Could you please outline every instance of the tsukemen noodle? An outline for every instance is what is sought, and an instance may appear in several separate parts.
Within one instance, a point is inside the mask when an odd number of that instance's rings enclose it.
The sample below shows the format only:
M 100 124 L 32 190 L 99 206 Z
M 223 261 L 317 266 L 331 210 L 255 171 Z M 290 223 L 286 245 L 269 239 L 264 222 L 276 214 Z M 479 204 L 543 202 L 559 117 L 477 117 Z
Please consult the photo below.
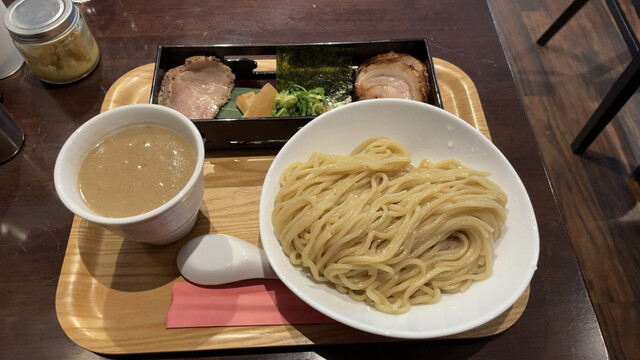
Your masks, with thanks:
M 464 167 L 456 158 L 433 163 L 425 158 L 416 166 L 411 165 L 410 153 L 399 144 L 385 138 L 375 138 L 362 143 L 349 156 L 315 153 L 305 162 L 292 163 L 280 176 L 281 187 L 275 199 L 272 220 L 277 237 L 292 263 L 308 269 L 316 281 L 332 283 L 337 290 L 356 300 L 365 302 L 384 312 L 396 314 L 407 312 L 413 304 L 432 304 L 439 300 L 441 293 L 463 292 L 475 281 L 486 279 L 491 275 L 495 241 L 501 234 L 505 220 L 507 196 L 498 185 L 489 180 L 489 174 Z

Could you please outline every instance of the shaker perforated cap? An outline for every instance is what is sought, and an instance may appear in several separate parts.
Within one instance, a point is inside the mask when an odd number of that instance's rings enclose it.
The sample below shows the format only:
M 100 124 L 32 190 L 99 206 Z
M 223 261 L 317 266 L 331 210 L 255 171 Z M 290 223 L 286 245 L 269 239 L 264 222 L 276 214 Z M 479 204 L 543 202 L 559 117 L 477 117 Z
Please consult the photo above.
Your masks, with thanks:
M 64 33 L 75 24 L 78 16 L 78 12 L 71 0 L 17 0 L 8 7 L 4 19 L 5 25 L 13 38 L 17 41 L 26 43 L 41 42 L 52 40 Z

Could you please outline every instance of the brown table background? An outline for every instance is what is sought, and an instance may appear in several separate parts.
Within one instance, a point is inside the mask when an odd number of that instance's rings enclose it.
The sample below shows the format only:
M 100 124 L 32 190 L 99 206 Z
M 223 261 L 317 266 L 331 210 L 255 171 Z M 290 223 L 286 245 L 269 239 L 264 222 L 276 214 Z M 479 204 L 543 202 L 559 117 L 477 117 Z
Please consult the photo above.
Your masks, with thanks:
M 226 355 L 241 358 L 336 358 L 434 356 L 441 358 L 528 358 L 601 359 L 607 357 L 605 346 L 574 255 L 539 156 L 539 152 L 525 115 L 487 5 L 484 1 L 375 1 L 365 0 L 343 1 L 222 1 L 128 0 L 122 1 L 92 0 L 79 6 L 103 53 L 99 66 L 88 78 L 68 86 L 48 86 L 36 79 L 26 65 L 10 77 L 0 81 L 5 106 L 25 132 L 26 140 L 22 150 L 14 159 L 0 166 L 0 350 L 5 358 L 67 358 L 88 359 L 100 357 L 79 347 L 66 337 L 58 323 L 54 307 L 55 291 L 73 216 L 58 199 L 53 184 L 53 168 L 57 154 L 67 137 L 81 124 L 98 113 L 106 92 L 114 81 L 131 69 L 154 61 L 158 45 L 193 44 L 262 44 L 304 42 L 350 41 L 413 38 L 429 38 L 433 56 L 454 63 L 469 75 L 477 87 L 493 141 L 512 163 L 530 194 L 539 224 L 541 241 L 540 261 L 531 286 L 531 294 L 526 311 L 517 323 L 504 333 L 487 339 L 394 342 L 390 343 L 224 351 L 158 355 L 158 357 Z

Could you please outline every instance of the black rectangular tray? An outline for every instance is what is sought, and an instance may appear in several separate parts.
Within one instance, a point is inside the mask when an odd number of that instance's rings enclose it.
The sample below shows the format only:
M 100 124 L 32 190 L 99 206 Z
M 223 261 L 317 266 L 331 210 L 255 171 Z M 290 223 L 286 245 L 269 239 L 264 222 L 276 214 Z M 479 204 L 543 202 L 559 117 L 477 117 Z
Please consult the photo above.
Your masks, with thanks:
M 165 74 L 169 69 L 182 65 L 187 57 L 199 55 L 217 57 L 230 67 L 236 76 L 235 86 L 261 89 L 267 82 L 276 87 L 276 71 L 255 71 L 255 61 L 262 59 L 275 59 L 277 47 L 304 46 L 328 46 L 349 47 L 353 49 L 352 66 L 357 66 L 369 58 L 390 51 L 409 54 L 425 63 L 429 77 L 429 103 L 442 109 L 442 102 L 427 39 L 410 39 L 408 40 L 390 40 L 359 42 L 342 42 L 299 44 L 243 45 L 201 45 L 197 46 L 177 45 L 163 45 L 158 48 L 150 99 L 150 103 L 157 104 L 160 86 Z M 282 146 L 291 136 L 315 117 L 262 117 L 255 118 L 223 119 L 219 118 L 207 119 L 192 119 L 204 138 L 206 150 L 243 149 Z

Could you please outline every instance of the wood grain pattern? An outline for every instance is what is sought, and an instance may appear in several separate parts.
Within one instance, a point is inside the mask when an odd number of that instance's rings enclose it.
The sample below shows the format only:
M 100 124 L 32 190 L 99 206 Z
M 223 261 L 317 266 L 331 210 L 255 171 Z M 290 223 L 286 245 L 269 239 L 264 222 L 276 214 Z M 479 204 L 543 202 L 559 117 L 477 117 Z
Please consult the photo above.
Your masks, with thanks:
M 554 36 L 545 47 L 537 47 L 534 42 L 569 4 L 569 0 L 559 2 L 548 0 L 489 0 L 490 5 L 531 125 L 535 135 L 577 256 L 588 291 L 603 331 L 603 336 L 613 359 L 637 359 L 640 350 L 640 256 L 638 241 L 640 237 L 640 199 L 637 195 L 640 177 L 640 99 L 636 96 L 631 99 L 582 156 L 573 155 L 569 145 L 629 61 L 630 56 L 603 1 L 591 1 Z M 639 30 L 639 20 L 628 0 L 622 0 L 622 5 L 634 29 Z
M 155 64 L 151 63 L 136 68 L 128 72 L 115 81 L 113 85 L 108 90 L 102 105 L 100 112 L 120 106 L 130 104 L 148 103 L 150 96 L 154 72 Z
M 448 111 L 467 121 L 481 132 L 491 141 L 491 138 L 479 97 L 476 89 L 471 79 L 467 76 L 461 76 L 462 70 L 450 63 L 435 57 L 433 60 L 436 71 L 436 75 L 444 107 Z
M 175 265 L 175 256 L 186 240 L 198 235 L 217 232 L 231 234 L 259 246 L 258 213 L 261 184 L 273 156 L 256 156 L 252 157 L 218 157 L 205 159 L 205 193 L 200 215 L 194 229 L 184 239 L 165 247 L 157 247 L 126 241 L 78 217 L 74 218 L 56 295 L 56 308 L 60 324 L 69 337 L 79 345 L 96 352 L 114 354 L 260 347 L 282 345 L 325 344 L 368 342 L 386 342 L 395 340 L 361 332 L 339 324 L 317 325 L 200 328 L 190 329 L 165 329 L 167 311 L 170 303 L 171 285 L 174 281 L 183 281 Z M 445 109 L 466 120 L 490 137 L 480 102 L 472 82 L 460 69 L 445 61 L 436 59 L 435 64 Z M 153 63 L 132 70 L 114 83 L 105 96 L 103 111 L 132 102 L 144 103 L 148 101 Z M 529 297 L 528 288 L 514 306 L 489 323 L 450 338 L 473 338 L 497 334 L 512 326 L 522 315 Z

